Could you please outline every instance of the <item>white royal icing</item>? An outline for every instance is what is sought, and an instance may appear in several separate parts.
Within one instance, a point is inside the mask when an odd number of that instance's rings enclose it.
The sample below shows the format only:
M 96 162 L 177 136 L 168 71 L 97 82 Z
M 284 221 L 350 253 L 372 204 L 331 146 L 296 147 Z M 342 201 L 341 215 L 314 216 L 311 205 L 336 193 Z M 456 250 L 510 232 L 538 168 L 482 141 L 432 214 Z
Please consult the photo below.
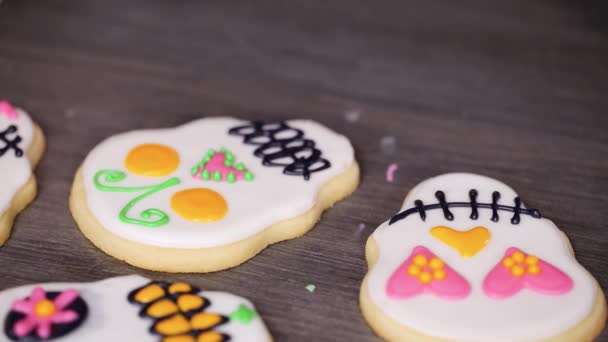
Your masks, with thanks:
M 303 120 L 287 121 L 289 126 L 303 130 L 305 138 L 315 141 L 317 148 L 322 151 L 322 157 L 332 162 L 329 169 L 313 173 L 307 182 L 302 176 L 283 175 L 283 167 L 262 166 L 262 159 L 254 156 L 253 152 L 258 146 L 244 144 L 243 137 L 228 134 L 229 129 L 249 122 L 232 118 L 203 118 L 176 128 L 134 131 L 110 137 L 93 149 L 84 162 L 83 173 L 88 206 L 95 217 L 105 229 L 125 239 L 149 245 L 176 248 L 203 248 L 223 245 L 239 241 L 251 236 L 279 221 L 300 215 L 313 207 L 321 187 L 333 177 L 345 171 L 354 161 L 354 150 L 346 138 L 313 121 Z M 171 177 L 179 177 L 181 185 L 171 187 L 145 199 L 131 209 L 131 216 L 137 216 L 145 209 L 156 208 L 169 214 L 170 222 L 163 226 L 152 228 L 122 222 L 119 218 L 119 211 L 134 197 L 133 193 L 105 192 L 96 189 L 93 181 L 95 173 L 103 169 L 114 169 L 127 172 L 127 178 L 116 186 L 140 186 L 158 183 Z M 170 201 L 173 194 L 181 190 L 202 187 L 212 189 L 224 197 L 229 208 L 225 217 L 218 222 L 204 223 L 189 222 L 178 215 L 170 208 Z M 125 157 L 132 148 L 145 143 L 163 144 L 174 148 L 180 155 L 180 164 L 176 171 L 165 177 L 144 177 L 129 173 L 124 166 Z M 209 149 L 218 149 L 222 147 L 229 149 L 234 155 L 237 162 L 243 162 L 256 178 L 251 182 L 241 181 L 232 184 L 225 182 L 204 181 L 191 178 L 191 168 L 198 163 Z
M 47 292 L 55 291 L 59 292 L 69 289 L 73 289 L 79 292 L 80 297 L 86 302 L 88 309 L 88 314 L 83 324 L 66 335 L 52 340 L 64 342 L 83 342 L 127 341 L 156 342 L 160 340 L 160 336 L 152 334 L 149 330 L 153 323 L 152 319 L 139 317 L 141 307 L 128 302 L 128 296 L 130 292 L 149 283 L 148 279 L 135 275 L 112 278 L 92 283 L 53 283 L 30 285 L 9 289 L 0 292 L 0 308 L 6 312 L 0 313 L 1 317 L 6 317 L 14 301 L 27 298 L 35 287 L 41 287 Z M 232 341 L 254 341 L 265 342 L 271 340 L 271 336 L 259 314 L 245 325 L 239 322 L 228 322 L 212 330 L 230 335 Z M 229 293 L 209 291 L 200 291 L 200 295 L 208 299 L 212 304 L 203 311 L 228 316 L 242 304 L 255 311 L 253 304 L 248 300 Z M 0 332 L 0 341 L 8 340 L 2 331 Z
M 12 149 L 8 151 L 0 158 L 0 214 L 7 210 L 10 205 L 13 198 L 21 187 L 28 181 L 32 173 L 31 166 L 26 154 L 32 142 L 34 129 L 34 125 L 27 113 L 21 110 L 17 110 L 17 119 L 10 119 L 8 115 L 0 113 L 0 132 L 4 131 L 11 125 L 15 125 L 19 131 L 8 135 L 11 140 L 18 134 L 22 139 L 18 146 L 22 149 L 24 153 L 22 157 L 17 157 Z M 0 140 L 0 148 L 6 147 L 6 143 Z
M 368 274 L 368 292 L 374 304 L 392 319 L 423 334 L 444 338 L 467 341 L 524 341 L 541 339 L 555 336 L 577 325 L 592 311 L 598 289 L 595 280 L 575 259 L 569 252 L 569 245 L 562 233 L 550 220 L 521 215 L 521 221 L 517 226 L 511 223 L 512 212 L 498 212 L 499 222 L 491 222 L 492 209 L 479 209 L 479 220 L 470 220 L 471 208 L 449 208 L 455 217 L 453 221 L 446 220 L 441 209 L 427 210 L 425 222 L 417 212 L 391 225 L 388 221 L 380 225 L 372 236 L 379 247 L 379 258 Z M 574 280 L 574 287 L 566 294 L 553 296 L 536 293 L 528 289 L 524 289 L 511 298 L 500 300 L 487 297 L 482 290 L 482 284 L 485 276 L 502 258 L 506 250 L 512 246 L 537 256 L 560 269 Z M 386 292 L 387 280 L 417 245 L 425 246 L 471 283 L 472 290 L 468 297 L 462 300 L 443 300 L 431 294 L 423 294 L 407 299 L 391 299 Z M 506 185 L 488 177 L 463 173 L 441 175 L 422 182 L 409 193 L 400 211 L 414 207 L 414 200 L 421 199 L 425 205 L 438 203 L 435 192 L 442 189 L 448 202 L 469 202 L 469 189 L 478 190 L 478 203 L 492 203 L 492 191 L 499 191 L 502 195 L 497 204 L 512 206 L 516 193 Z M 429 232 L 434 226 L 445 226 L 464 231 L 479 226 L 487 228 L 491 234 L 491 239 L 485 248 L 473 257 L 464 258 L 454 249 L 432 236 Z

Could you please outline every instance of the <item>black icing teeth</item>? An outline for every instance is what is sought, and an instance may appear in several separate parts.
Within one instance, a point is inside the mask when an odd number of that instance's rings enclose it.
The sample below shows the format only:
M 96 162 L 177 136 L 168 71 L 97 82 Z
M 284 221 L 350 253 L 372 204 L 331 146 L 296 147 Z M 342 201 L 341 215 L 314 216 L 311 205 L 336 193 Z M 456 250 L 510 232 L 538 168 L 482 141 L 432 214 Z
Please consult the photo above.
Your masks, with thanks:
M 438 203 L 426 205 L 419 199 L 414 201 L 414 207 L 404 210 L 391 218 L 389 225 L 404 219 L 414 213 L 418 213 L 423 222 L 425 221 L 429 210 L 441 209 L 446 220 L 451 221 L 455 218 L 449 208 L 471 208 L 470 219 L 475 220 L 479 219 L 479 209 L 492 209 L 492 215 L 491 220 L 495 222 L 499 222 L 499 211 L 513 212 L 514 213 L 510 221 L 514 225 L 520 224 L 521 219 L 521 215 L 527 215 L 537 219 L 541 218 L 541 214 L 539 210 L 535 209 L 526 209 L 522 208 L 522 202 L 519 197 L 515 197 L 514 202 L 514 206 L 499 205 L 498 202 L 501 196 L 500 192 L 496 191 L 492 192 L 492 203 L 477 203 L 478 190 L 472 188 L 469 192 L 469 202 L 448 202 L 445 193 L 440 190 L 435 193 Z
M 22 137 L 17 134 L 18 130 L 18 127 L 14 125 L 10 125 L 4 131 L 0 132 L 0 157 L 3 157 L 9 150 L 13 150 L 16 157 L 21 158 L 24 154 L 23 150 L 18 146 L 22 141 Z M 15 134 L 14 138 L 10 139 L 9 135 L 12 135 Z
M 306 139 L 303 131 L 299 129 L 291 127 L 284 122 L 277 122 L 267 123 L 254 121 L 248 124 L 231 128 L 229 134 L 243 137 L 243 143 L 258 146 L 254 152 L 255 157 L 262 158 L 262 164 L 265 166 L 272 166 L 283 167 L 283 173 L 287 175 L 303 176 L 305 180 L 309 180 L 312 173 L 319 172 L 331 167 L 331 163 L 326 159 L 322 158 L 322 152 L 316 147 L 316 143 L 312 140 Z

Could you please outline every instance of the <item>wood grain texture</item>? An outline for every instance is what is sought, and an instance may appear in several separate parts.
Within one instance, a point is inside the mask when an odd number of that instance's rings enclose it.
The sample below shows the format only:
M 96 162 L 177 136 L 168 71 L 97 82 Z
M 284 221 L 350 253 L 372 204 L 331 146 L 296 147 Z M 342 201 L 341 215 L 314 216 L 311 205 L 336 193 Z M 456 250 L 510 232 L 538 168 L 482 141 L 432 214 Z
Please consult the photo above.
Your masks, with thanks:
M 364 243 L 375 227 L 395 213 L 408 190 L 421 180 L 447 171 L 470 171 L 499 178 L 518 190 L 529 206 L 538 208 L 570 236 L 580 262 L 596 276 L 605 292 L 608 288 L 608 45 L 606 2 L 528 1 L 343 1 L 236 1 L 8 0 L 0 5 L 0 95 L 29 109 L 48 137 L 48 150 L 38 170 L 39 198 L 17 218 L 13 236 L 0 251 L 0 288 L 35 282 L 58 281 L 90 281 L 112 276 L 135 273 L 162 279 L 183 279 L 206 288 L 232 291 L 255 301 L 278 341 L 358 341 L 377 341 L 358 311 L 358 288 L 365 272 Z M 272 246 L 242 266 L 216 274 L 175 276 L 138 270 L 101 253 L 80 234 L 68 211 L 67 200 L 73 174 L 89 150 L 107 136 L 132 129 L 174 126 L 205 115 L 236 115 L 244 118 L 281 119 L 301 117 L 314 119 L 352 138 L 364 175 L 358 192 L 326 213 L 317 227 L 304 237 Z M 400 164 L 393 184 L 386 183 L 383 172 L 391 161 Z M 383 137 L 395 137 L 394 150 L 382 145 Z M 349 122 L 346 112 L 359 112 L 359 121 Z M 310 283 L 318 285 L 313 295 L 304 289 Z M 606 331 L 599 340 L 608 341 Z

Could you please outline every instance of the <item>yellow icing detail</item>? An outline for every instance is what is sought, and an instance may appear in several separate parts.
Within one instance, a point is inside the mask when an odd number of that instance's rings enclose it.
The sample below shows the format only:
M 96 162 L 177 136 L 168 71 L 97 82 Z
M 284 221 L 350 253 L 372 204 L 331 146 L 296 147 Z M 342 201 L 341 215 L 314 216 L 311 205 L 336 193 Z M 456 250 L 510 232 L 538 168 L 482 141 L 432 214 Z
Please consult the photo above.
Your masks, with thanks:
M 182 312 L 186 312 L 199 309 L 203 307 L 204 303 L 204 299 L 196 295 L 190 294 L 185 294 L 180 296 L 179 296 L 177 300 L 177 304 L 179 308 Z
M 537 265 L 530 265 L 527 269 L 527 273 L 533 275 L 538 275 L 540 272 L 541 271 L 539 266 Z
M 440 259 L 436 257 L 435 257 L 431 259 L 429 263 L 429 267 L 434 270 L 439 270 L 443 269 L 444 265 L 443 261 Z
M 419 281 L 424 284 L 428 284 L 433 280 L 433 276 L 428 272 L 421 272 L 418 277 Z
M 178 312 L 178 306 L 171 300 L 167 299 L 163 299 L 150 305 L 146 310 L 146 315 L 147 315 L 153 318 L 158 318 L 167 316 Z
M 183 282 L 178 282 L 171 284 L 168 289 L 169 294 L 184 293 L 190 292 L 192 291 L 192 287 L 188 284 Z
M 511 256 L 514 261 L 518 263 L 520 263 L 524 262 L 525 258 L 524 254 L 522 252 L 516 251 Z
M 520 277 L 524 275 L 525 271 L 523 267 L 519 265 L 516 265 L 511 268 L 511 274 L 516 277 Z
M 220 342 L 224 341 L 224 338 L 220 333 L 213 331 L 209 332 L 205 332 L 199 335 L 196 341 L 197 342 Z
M 143 176 L 156 177 L 165 176 L 176 170 L 179 165 L 180 158 L 178 153 L 172 148 L 168 146 L 159 144 L 143 144 L 135 147 L 129 152 L 125 160 L 125 167 L 132 173 Z
M 152 284 L 140 290 L 137 293 L 133 299 L 139 303 L 149 303 L 158 299 L 165 295 L 165 290 L 160 286 L 156 284 Z
M 525 263 L 529 265 L 537 265 L 538 263 L 538 258 L 536 256 L 532 255 L 528 255 L 525 259 Z
M 198 330 L 204 330 L 209 329 L 222 322 L 223 319 L 221 315 L 216 314 L 201 312 L 203 313 L 198 313 L 193 316 L 192 317 L 190 322 L 193 329 Z
M 176 192 L 171 199 L 171 206 L 174 211 L 182 217 L 187 220 L 195 222 L 212 222 L 220 220 L 225 216 L 228 210 L 227 204 L 222 195 L 210 189 L 204 188 L 193 188 Z
M 34 310 L 35 315 L 39 317 L 44 318 L 49 317 L 55 314 L 57 310 L 56 306 L 53 301 L 46 299 L 40 301 L 35 305 Z
M 190 323 L 183 315 L 179 314 L 170 317 L 166 319 L 159 321 L 155 326 L 155 330 L 158 334 L 163 335 L 175 335 L 184 334 L 190 332 L 191 328 Z
M 446 272 L 443 270 L 442 269 L 438 269 L 433 272 L 433 279 L 438 280 L 444 280 L 446 277 Z
M 413 262 L 416 265 L 420 267 L 427 265 L 428 261 L 426 257 L 424 255 L 420 254 L 419 254 L 414 257 Z
M 514 266 L 515 265 L 515 261 L 511 258 L 509 257 L 507 257 L 503 259 L 503 266 L 507 267 L 505 268 L 510 268 Z
M 177 336 L 172 336 L 166 337 L 162 339 L 162 342 L 197 342 L 195 338 L 193 336 L 187 335 L 179 335 Z
M 412 265 L 409 266 L 407 271 L 409 275 L 416 276 L 419 274 L 420 274 L 421 270 L 420 267 L 417 266 L 412 264 Z
M 437 226 L 430 229 L 430 234 L 444 243 L 453 248 L 460 253 L 461 256 L 466 258 L 475 256 L 480 251 L 487 245 L 491 238 L 491 234 L 487 228 L 479 226 L 467 231 L 460 231 L 444 226 Z

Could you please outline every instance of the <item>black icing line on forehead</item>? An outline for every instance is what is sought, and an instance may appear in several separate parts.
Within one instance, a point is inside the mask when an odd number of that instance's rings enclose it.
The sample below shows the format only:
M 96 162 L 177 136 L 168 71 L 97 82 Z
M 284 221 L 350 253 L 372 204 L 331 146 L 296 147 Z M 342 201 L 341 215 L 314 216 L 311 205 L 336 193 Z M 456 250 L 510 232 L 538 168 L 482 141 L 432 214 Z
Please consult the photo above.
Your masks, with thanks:
M 18 157 L 22 157 L 24 153 L 22 149 L 18 145 L 22 140 L 21 136 L 17 135 L 12 139 L 7 136 L 10 134 L 16 133 L 18 130 L 17 126 L 11 125 L 5 130 L 0 132 L 0 157 L 4 156 L 10 149 L 14 150 L 15 156 Z
M 492 192 L 492 203 L 478 203 L 477 200 L 478 191 L 472 188 L 469 192 L 470 202 L 447 202 L 444 191 L 437 191 L 434 196 L 438 199 L 438 203 L 426 205 L 419 199 L 414 201 L 414 207 L 403 211 L 392 217 L 388 224 L 390 225 L 406 218 L 411 214 L 418 213 L 424 222 L 426 219 L 426 212 L 429 210 L 442 209 L 445 219 L 451 222 L 454 218 L 453 214 L 448 208 L 471 208 L 471 213 L 469 217 L 473 220 L 477 220 L 479 217 L 478 209 L 492 209 L 492 215 L 491 220 L 495 222 L 499 222 L 499 211 L 505 211 L 514 213 L 511 219 L 511 223 L 515 225 L 520 224 L 520 215 L 528 215 L 535 218 L 541 218 L 541 213 L 536 209 L 525 209 L 521 207 L 522 203 L 520 197 L 515 197 L 514 202 L 515 206 L 498 205 L 498 201 L 500 198 L 500 192 L 496 191 Z
M 267 123 L 263 122 L 253 121 L 248 124 L 231 128 L 228 133 L 232 135 L 242 136 L 244 144 L 259 146 L 254 152 L 255 157 L 262 158 L 264 166 L 277 166 L 284 167 L 283 173 L 287 175 L 303 176 L 305 180 L 309 180 L 312 173 L 321 171 L 331 167 L 331 163 L 322 157 L 322 152 L 316 148 L 316 143 L 312 140 L 306 139 L 302 130 L 291 127 L 284 122 L 271 122 Z

